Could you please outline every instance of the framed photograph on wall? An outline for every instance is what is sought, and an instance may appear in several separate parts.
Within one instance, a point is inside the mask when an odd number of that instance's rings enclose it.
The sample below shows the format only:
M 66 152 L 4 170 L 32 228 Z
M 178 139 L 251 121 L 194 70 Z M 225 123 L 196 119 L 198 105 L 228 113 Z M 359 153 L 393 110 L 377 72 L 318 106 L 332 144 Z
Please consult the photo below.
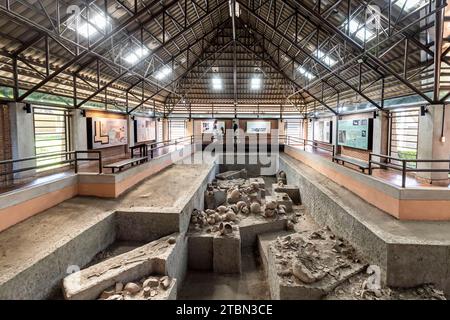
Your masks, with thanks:
M 214 133 L 214 124 L 216 121 L 217 130 L 221 130 L 221 128 L 226 129 L 224 121 L 208 120 L 201 122 L 201 133 Z
M 127 119 L 103 118 L 87 118 L 88 140 L 88 147 L 92 149 L 96 149 L 109 147 L 122 145 L 126 145 L 128 143 L 127 124 Z
M 266 134 L 270 133 L 271 127 L 271 122 L 269 121 L 247 121 L 247 126 L 246 131 L 247 133 L 258 134 Z
M 138 143 L 156 140 L 156 123 L 155 119 L 153 119 L 142 117 L 136 117 L 134 121 L 135 125 L 135 142 Z

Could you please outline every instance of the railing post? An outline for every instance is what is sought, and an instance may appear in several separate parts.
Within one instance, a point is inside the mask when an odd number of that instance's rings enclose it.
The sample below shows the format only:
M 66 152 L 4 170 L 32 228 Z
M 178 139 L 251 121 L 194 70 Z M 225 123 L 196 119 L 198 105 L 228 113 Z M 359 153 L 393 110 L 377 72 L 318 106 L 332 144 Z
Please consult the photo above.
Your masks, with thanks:
M 402 160 L 402 188 L 405 188 L 406 182 L 406 160 Z
M 369 166 L 368 171 L 369 175 L 372 175 L 372 153 L 369 153 L 369 164 L 368 162 Z
M 102 158 L 101 151 L 98 151 L 99 165 L 99 174 L 102 174 Z
M 75 166 L 74 171 L 76 175 L 78 172 L 78 153 L 76 150 L 74 154 L 75 156 Z

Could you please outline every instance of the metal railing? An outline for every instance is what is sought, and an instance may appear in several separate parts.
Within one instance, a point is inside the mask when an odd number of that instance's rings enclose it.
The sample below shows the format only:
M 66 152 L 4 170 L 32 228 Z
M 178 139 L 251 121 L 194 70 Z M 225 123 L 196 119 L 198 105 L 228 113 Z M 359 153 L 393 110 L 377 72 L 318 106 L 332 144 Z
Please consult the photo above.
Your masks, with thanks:
M 385 168 L 389 168 L 403 172 L 402 173 L 402 188 L 406 188 L 406 179 L 407 173 L 412 172 L 442 173 L 450 173 L 450 160 L 441 160 L 419 159 L 404 159 L 396 158 L 391 156 L 373 153 L 369 153 L 369 175 L 372 175 L 372 170 L 377 169 Z M 424 168 L 416 168 L 408 167 L 407 163 L 431 163 L 429 164 L 438 163 L 447 163 L 447 169 L 432 168 L 428 169 Z M 392 164 L 391 161 L 397 161 L 401 163 L 401 165 Z M 373 157 L 380 157 L 379 161 L 374 160 Z M 379 167 L 373 167 L 373 164 L 381 166 Z M 382 162 L 383 158 L 387 162 Z
M 175 146 L 188 141 L 190 145 L 194 143 L 194 137 L 193 135 L 187 136 L 175 139 L 149 143 L 147 144 L 141 144 L 130 147 L 132 159 L 135 155 L 135 151 L 138 150 L 139 152 L 139 157 L 145 157 L 148 159 L 152 159 L 154 156 L 154 152 L 160 149 L 169 147 L 175 145 Z
M 43 169 L 60 165 L 69 164 L 74 164 L 75 173 L 78 173 L 78 166 L 79 162 L 84 161 L 98 161 L 98 173 L 102 173 L 102 160 L 101 151 L 95 150 L 80 150 L 78 151 L 73 151 L 54 153 L 43 154 L 37 156 L 17 159 L 13 159 L 0 161 L 0 166 L 4 166 L 11 165 L 28 161 L 56 158 L 60 158 L 65 157 L 66 159 L 45 164 L 39 165 L 28 166 L 20 168 L 7 170 L 1 170 L 0 175 L 9 175 L 27 171 Z M 82 154 L 97 154 L 99 157 L 85 157 L 81 158 L 80 155 Z
M 296 143 L 303 145 L 303 150 L 306 151 L 306 147 L 309 146 L 313 148 L 313 149 L 317 149 L 325 151 L 330 152 L 333 157 L 335 154 L 335 145 L 328 143 L 314 140 L 310 140 L 296 137 L 288 136 L 279 136 L 283 139 L 284 138 L 286 144 L 289 145 Z

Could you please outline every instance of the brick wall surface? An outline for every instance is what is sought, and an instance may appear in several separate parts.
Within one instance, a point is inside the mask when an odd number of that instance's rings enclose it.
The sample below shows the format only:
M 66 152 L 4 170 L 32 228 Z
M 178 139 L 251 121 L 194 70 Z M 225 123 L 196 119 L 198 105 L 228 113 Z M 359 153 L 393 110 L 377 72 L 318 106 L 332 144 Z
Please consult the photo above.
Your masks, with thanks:
M 349 147 L 341 146 L 341 154 L 345 156 L 351 157 L 367 161 L 369 160 L 369 155 L 370 151 L 357 149 Z

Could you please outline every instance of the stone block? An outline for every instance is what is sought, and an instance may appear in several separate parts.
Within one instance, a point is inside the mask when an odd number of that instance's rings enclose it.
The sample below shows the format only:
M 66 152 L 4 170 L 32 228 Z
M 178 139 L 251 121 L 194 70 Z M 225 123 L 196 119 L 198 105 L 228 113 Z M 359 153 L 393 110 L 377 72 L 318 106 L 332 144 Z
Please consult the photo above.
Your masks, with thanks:
M 241 273 L 241 243 L 239 231 L 233 231 L 233 233 L 229 235 L 221 236 L 223 235 L 215 235 L 213 241 L 213 266 L 214 272 L 219 273 L 223 273 L 227 274 L 234 273 Z
M 287 193 L 282 193 L 274 192 L 272 196 L 267 196 L 266 198 L 266 202 L 272 201 L 276 201 L 278 205 L 282 205 L 286 206 L 286 212 L 292 212 L 293 210 L 293 201 L 292 201 Z
M 290 185 L 286 185 L 280 186 L 277 184 L 273 184 L 271 189 L 275 192 L 280 193 L 286 193 L 290 197 L 294 204 L 298 204 L 298 205 L 302 204 L 301 202 L 301 198 L 299 188 L 298 186 Z
M 199 233 L 190 233 L 188 236 L 188 268 L 192 270 L 213 271 L 213 239 L 214 235 L 210 234 L 203 233 L 197 232 Z

